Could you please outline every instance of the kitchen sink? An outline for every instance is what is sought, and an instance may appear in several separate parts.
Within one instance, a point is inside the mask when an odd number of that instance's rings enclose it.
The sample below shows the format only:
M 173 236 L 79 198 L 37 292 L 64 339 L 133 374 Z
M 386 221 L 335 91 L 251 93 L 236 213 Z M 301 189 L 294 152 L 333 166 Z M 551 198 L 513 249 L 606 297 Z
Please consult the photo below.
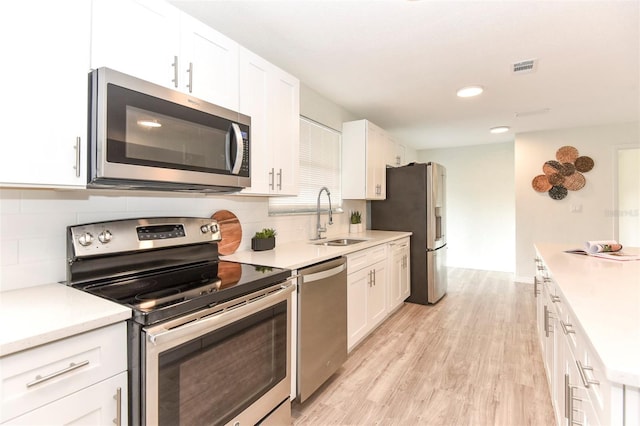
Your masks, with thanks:
M 342 239 L 336 239 L 314 243 L 315 245 L 334 246 L 347 246 L 367 241 L 366 239 L 354 239 L 344 238 Z

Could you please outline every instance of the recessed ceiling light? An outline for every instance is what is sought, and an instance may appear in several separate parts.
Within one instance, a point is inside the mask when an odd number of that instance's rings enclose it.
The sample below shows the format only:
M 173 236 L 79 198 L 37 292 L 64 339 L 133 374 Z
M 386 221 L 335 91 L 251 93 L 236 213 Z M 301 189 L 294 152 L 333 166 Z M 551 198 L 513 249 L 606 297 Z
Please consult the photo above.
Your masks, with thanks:
M 509 131 L 510 129 L 510 127 L 506 126 L 497 126 L 499 127 L 494 127 L 490 129 L 490 133 L 496 134 L 505 133 Z
M 460 97 L 466 98 L 467 97 L 471 97 L 479 95 L 484 91 L 483 87 L 479 86 L 468 86 L 462 88 L 457 91 L 457 96 Z

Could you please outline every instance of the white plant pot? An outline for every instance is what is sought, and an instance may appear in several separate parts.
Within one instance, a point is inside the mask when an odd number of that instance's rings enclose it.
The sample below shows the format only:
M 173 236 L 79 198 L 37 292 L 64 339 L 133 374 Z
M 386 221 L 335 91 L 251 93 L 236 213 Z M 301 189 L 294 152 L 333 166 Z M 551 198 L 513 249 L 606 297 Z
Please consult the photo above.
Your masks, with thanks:
M 363 224 L 361 223 L 357 224 L 349 224 L 349 233 L 359 233 L 363 232 Z

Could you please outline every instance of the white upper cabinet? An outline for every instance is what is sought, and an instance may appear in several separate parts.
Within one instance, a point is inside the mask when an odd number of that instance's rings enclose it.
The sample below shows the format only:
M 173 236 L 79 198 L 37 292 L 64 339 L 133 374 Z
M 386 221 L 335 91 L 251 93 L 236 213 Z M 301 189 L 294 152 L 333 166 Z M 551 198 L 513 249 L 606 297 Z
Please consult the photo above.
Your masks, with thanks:
M 86 183 L 85 161 L 87 129 L 87 75 L 89 71 L 90 41 L 90 2 L 83 0 L 64 0 L 53 2 L 46 1 L 30 2 L 2 2 L 0 9 L 0 35 L 4 41 L 2 54 L 9 61 L 0 68 L 0 77 L 4 83 L 2 97 L 5 108 L 0 149 L 0 186 L 15 186 L 84 187 Z
M 387 153 L 387 137 L 385 131 L 367 120 L 358 120 L 343 123 L 342 144 L 343 149 L 342 182 L 342 194 L 344 199 L 357 199 L 378 200 L 386 198 L 386 165 L 385 157 Z
M 298 191 L 299 147 L 300 128 L 299 119 L 299 80 L 244 48 L 240 48 L 240 112 L 251 117 L 251 187 L 243 190 L 241 194 L 266 195 L 296 195 Z
M 239 55 L 239 47 L 237 43 L 188 15 L 181 13 L 180 26 L 181 30 L 180 71 L 180 90 L 191 93 L 197 97 L 235 111 L 239 110 L 239 71 L 238 67 Z
M 107 67 L 167 87 L 178 88 L 179 80 L 174 82 L 176 75 L 183 78 L 186 69 L 180 62 L 179 54 L 180 48 L 180 12 L 166 2 L 137 0 L 93 0 L 92 22 L 91 61 L 91 68 Z M 179 61 L 174 65 L 176 56 Z
M 165 2 L 149 0 L 93 0 L 91 67 L 95 69 L 104 66 L 167 87 L 191 94 L 206 101 L 234 110 L 238 110 L 238 46 L 235 42 Z
M 386 148 L 385 161 L 387 166 L 392 167 L 396 167 L 400 166 L 405 165 L 405 146 L 397 142 L 389 135 L 387 135 L 386 140 Z

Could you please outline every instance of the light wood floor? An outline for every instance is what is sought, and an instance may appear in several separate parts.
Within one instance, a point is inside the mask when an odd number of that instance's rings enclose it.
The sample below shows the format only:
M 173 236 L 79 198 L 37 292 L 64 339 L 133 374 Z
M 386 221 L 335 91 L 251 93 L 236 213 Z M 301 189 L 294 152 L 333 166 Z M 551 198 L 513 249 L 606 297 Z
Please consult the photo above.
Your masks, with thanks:
M 435 306 L 426 306 L 407 303 L 352 352 L 343 367 L 311 398 L 303 404 L 293 403 L 292 410 L 295 425 L 546 425 L 555 425 L 535 329 L 535 302 L 531 285 L 514 283 L 512 274 L 450 268 L 448 294 Z

